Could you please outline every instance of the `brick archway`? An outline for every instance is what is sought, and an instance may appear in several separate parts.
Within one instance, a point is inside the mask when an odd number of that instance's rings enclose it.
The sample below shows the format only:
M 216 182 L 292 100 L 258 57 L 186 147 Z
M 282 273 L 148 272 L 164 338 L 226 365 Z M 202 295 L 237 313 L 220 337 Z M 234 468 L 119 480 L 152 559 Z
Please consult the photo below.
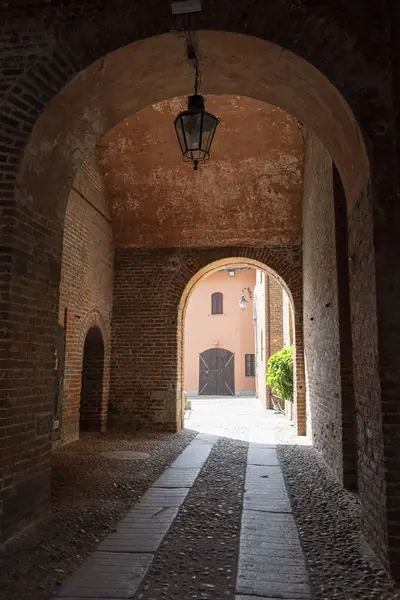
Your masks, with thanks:
M 181 427 L 182 346 L 181 341 L 183 310 L 191 285 L 215 264 L 235 260 L 261 265 L 264 270 L 271 269 L 288 290 L 292 299 L 295 315 L 297 372 L 304 372 L 301 250 L 297 247 L 288 246 L 279 248 L 263 247 L 239 247 L 200 249 L 167 249 L 152 250 L 120 249 L 116 256 L 115 291 L 113 322 L 113 337 L 111 357 L 110 424 L 117 428 L 148 428 L 175 431 Z M 298 391 L 298 405 L 299 433 L 305 433 L 305 386 L 300 384 Z M 129 288 L 131 301 L 127 301 L 121 290 Z
M 81 322 L 79 334 L 78 339 L 78 351 L 79 355 L 83 355 L 83 349 L 84 345 L 89 329 L 95 327 L 99 329 L 101 333 L 103 339 L 104 347 L 104 353 L 106 357 L 108 355 L 110 350 L 109 345 L 109 336 L 107 332 L 107 328 L 103 318 L 101 314 L 96 310 L 92 310 L 85 315 Z
M 67 336 L 71 338 L 72 342 L 70 346 L 73 351 L 73 355 L 68 362 L 70 372 L 68 372 L 68 380 L 70 381 L 68 405 L 63 407 L 67 414 L 64 418 L 64 424 L 66 419 L 70 419 L 70 427 L 64 425 L 64 429 L 63 436 L 68 435 L 68 439 L 76 439 L 79 432 L 79 419 L 82 385 L 82 373 L 84 364 L 85 348 L 85 344 L 89 331 L 94 329 L 98 330 L 102 339 L 104 360 L 102 377 L 101 410 L 99 416 L 99 431 L 105 431 L 107 426 L 108 405 L 110 370 L 110 356 L 109 335 L 102 315 L 97 310 L 92 310 L 86 314 L 82 320 L 78 320 L 73 328 L 70 323 L 67 329 Z
M 38 119 L 29 139 L 18 177 L 18 199 L 23 202 L 29 194 L 35 208 L 42 212 L 44 208 L 62 217 L 72 181 L 83 159 L 99 138 L 124 119 L 150 104 L 173 97 L 187 95 L 192 89 L 192 74 L 186 60 L 181 36 L 170 33 L 160 36 L 150 37 L 121 48 L 86 66 L 85 70 L 73 79 L 48 104 L 45 111 Z M 299 56 L 267 40 L 234 33 L 213 31 L 196 31 L 196 39 L 202 54 L 202 73 L 205 94 L 237 94 L 254 98 L 282 108 L 295 116 L 309 128 L 315 131 L 333 158 L 341 175 L 350 207 L 359 197 L 369 180 L 369 162 L 361 131 L 350 106 L 340 92 L 323 73 Z M 55 191 L 53 204 L 46 207 L 46 199 L 35 193 L 44 175 L 45 170 L 49 192 Z M 275 69 L 278 60 L 280 70 Z
M 72 9 L 65 8 L 65 21 L 52 36 L 38 36 L 43 46 L 27 61 L 6 81 L 1 124 L 5 135 L 0 158 L 2 177 L 0 196 L 5 208 L 1 254 L 6 267 L 2 285 L 2 303 L 9 322 L 0 334 L 6 397 L 30 399 L 27 429 L 29 441 L 36 444 L 37 456 L 26 482 L 30 495 L 29 516 L 41 514 L 49 487 L 50 416 L 53 404 L 52 333 L 56 329 L 64 211 L 72 182 L 85 154 L 108 129 L 142 106 L 174 95 L 185 95 L 191 88 L 191 70 L 186 66 L 180 37 L 165 32 L 171 28 L 169 5 L 160 1 L 159 13 L 154 5 L 151 16 L 133 4 L 124 16 L 122 27 L 112 9 L 94 15 L 90 33 L 84 18 L 78 25 Z M 353 310 L 352 319 L 354 348 L 357 355 L 355 387 L 360 400 L 360 431 L 364 465 L 360 473 L 369 513 L 366 526 L 371 539 L 381 539 L 381 531 L 386 530 L 384 448 L 388 458 L 395 446 L 387 432 L 383 433 L 380 377 L 395 384 L 383 386 L 385 405 L 396 399 L 399 379 L 396 332 L 392 322 L 397 311 L 397 295 L 392 293 L 393 265 L 388 230 L 394 235 L 396 192 L 390 173 L 396 170 L 393 142 L 390 74 L 379 64 L 373 64 L 347 31 L 289 1 L 280 3 L 278 23 L 275 2 L 267 6 L 260 2 L 235 3 L 229 11 L 211 5 L 198 20 L 198 39 L 203 52 L 205 93 L 237 93 L 254 97 L 289 110 L 320 136 L 341 174 L 348 205 Z M 26 473 L 16 470 L 8 488 L 2 493 L 6 536 L 15 529 L 18 519 L 12 510 L 18 482 Z M 33 317 L 41 323 L 41 334 L 34 337 L 28 348 L 19 341 Z M 12 372 L 14 354 L 31 377 L 25 384 Z M 9 456 L 18 454 L 18 440 L 13 438 L 6 442 Z M 379 480 L 375 497 L 368 480 L 372 467 Z M 369 183 L 370 170 L 363 138 L 367 139 L 372 178 Z M 33 309 L 32 299 L 41 297 L 40 307 Z M 47 24 L 58 21 L 59 14 L 53 13 Z M 376 268 L 374 242 L 380 252 Z M 387 559 L 384 541 L 378 544 Z M 117 60 L 124 53 L 126 61 Z M 119 46 L 134 43 L 116 51 Z
M 109 390 L 110 370 L 110 351 L 109 336 L 106 325 L 102 316 L 98 311 L 93 310 L 86 315 L 82 323 L 78 339 L 78 355 L 80 359 L 80 364 L 83 365 L 84 349 L 88 334 L 91 329 L 98 329 L 101 335 L 104 348 L 104 365 L 102 377 L 103 378 L 100 423 L 100 431 L 105 431 L 107 427 L 108 405 Z
M 192 85 L 192 73 L 186 62 L 182 39 L 178 34 L 168 33 L 158 36 L 150 37 L 119 49 L 92 64 L 83 72 L 73 78 L 48 104 L 44 113 L 37 119 L 20 164 L 14 198 L 15 210 L 10 218 L 15 219 L 15 224 L 29 222 L 30 226 L 26 227 L 24 249 L 30 244 L 35 249 L 34 258 L 23 264 L 24 279 L 32 294 L 41 295 L 47 308 L 43 317 L 51 330 L 56 327 L 64 213 L 72 183 L 83 158 L 101 136 L 117 123 L 144 106 L 169 97 L 189 93 Z M 198 30 L 196 36 L 202 55 L 203 81 L 207 82 L 204 91 L 218 94 L 237 93 L 275 104 L 295 114 L 308 127 L 315 130 L 332 155 L 342 176 L 349 211 L 368 202 L 369 163 L 361 131 L 350 107 L 338 89 L 314 66 L 299 56 L 268 41 L 248 35 L 223 31 Z M 46 362 L 51 361 L 51 345 L 37 341 Z M 40 388 L 47 377 L 32 364 Z M 372 234 L 371 226 L 363 229 L 362 234 L 369 240 Z M 26 318 L 29 318 L 29 305 L 21 298 L 21 302 L 26 305 Z M 327 73 L 334 81 L 340 78 L 338 74 Z M 66 82 L 56 79 L 55 87 Z M 22 249 L 14 248 L 19 256 Z M 33 70 L 26 78 L 33 78 Z M 11 278 L 10 293 L 14 283 Z M 341 65 L 336 61 L 335 70 Z M 18 86 L 24 86 L 22 78 Z M 75 74 L 68 70 L 69 77 Z M 359 320 L 362 329 L 362 314 Z M 50 99 L 43 93 L 42 98 Z
M 289 298 L 292 310 L 295 347 L 295 418 L 298 435 L 305 435 L 307 418 L 306 411 L 306 388 L 304 364 L 303 309 L 303 297 L 301 264 L 297 264 L 293 256 L 286 252 L 277 252 L 270 249 L 246 249 L 241 253 L 239 248 L 233 255 L 229 256 L 228 252 L 219 252 L 227 256 L 202 266 L 188 281 L 182 294 L 179 304 L 177 330 L 177 342 L 178 346 L 177 355 L 178 366 L 177 379 L 177 396 L 176 400 L 177 414 L 177 422 L 182 421 L 184 378 L 184 330 L 185 316 L 189 299 L 196 285 L 204 277 L 224 267 L 235 265 L 242 265 L 259 269 L 277 279 L 285 290 Z

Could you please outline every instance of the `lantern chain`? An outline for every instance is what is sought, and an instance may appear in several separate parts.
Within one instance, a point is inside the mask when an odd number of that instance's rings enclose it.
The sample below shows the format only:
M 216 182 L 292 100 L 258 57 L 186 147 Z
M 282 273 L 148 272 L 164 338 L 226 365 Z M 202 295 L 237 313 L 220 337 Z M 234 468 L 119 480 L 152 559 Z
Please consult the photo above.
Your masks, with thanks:
M 216 128 L 220 121 L 219 118 L 209 113 L 205 113 L 204 106 L 204 98 L 200 95 L 202 76 L 199 64 L 199 57 L 196 50 L 196 45 L 192 36 L 191 19 L 190 13 L 185 14 L 179 14 L 174 16 L 174 25 L 180 36 L 184 37 L 186 43 L 187 57 L 189 65 L 193 67 L 195 71 L 194 78 L 194 95 L 188 97 L 188 110 L 180 113 L 175 119 L 174 124 L 181 147 L 182 154 L 185 160 L 190 160 L 193 162 L 194 170 L 198 171 L 199 161 L 203 161 L 209 158 L 211 145 L 215 132 Z M 188 135 L 193 137 L 188 145 Z M 209 135 L 203 135 L 204 131 Z
M 190 64 L 194 67 L 195 71 L 194 91 L 196 96 L 199 92 L 201 81 L 201 74 L 199 64 L 199 60 L 198 55 L 196 51 L 196 46 L 192 36 L 191 23 L 191 16 L 191 14 L 184 15 L 184 34 L 186 39 L 187 51 L 188 59 Z
M 198 92 L 200 83 L 200 72 L 198 62 L 198 60 L 196 60 L 195 71 L 195 93 L 197 96 Z

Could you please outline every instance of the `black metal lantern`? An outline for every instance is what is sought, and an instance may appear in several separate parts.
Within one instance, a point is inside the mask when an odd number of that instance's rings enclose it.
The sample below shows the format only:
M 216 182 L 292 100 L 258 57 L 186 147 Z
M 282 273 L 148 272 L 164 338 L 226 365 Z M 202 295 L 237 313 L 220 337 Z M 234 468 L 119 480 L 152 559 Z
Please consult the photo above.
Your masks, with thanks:
M 210 159 L 210 150 L 216 129 L 220 121 L 219 118 L 205 111 L 205 102 L 204 97 L 198 94 L 199 71 L 197 57 L 195 57 L 195 94 L 188 97 L 188 106 L 187 110 L 180 113 L 175 119 L 174 124 L 184 161 L 191 161 L 194 165 L 194 170 L 198 170 L 198 165 L 200 161 L 204 161 Z M 192 56 L 195 56 L 193 48 L 191 48 Z

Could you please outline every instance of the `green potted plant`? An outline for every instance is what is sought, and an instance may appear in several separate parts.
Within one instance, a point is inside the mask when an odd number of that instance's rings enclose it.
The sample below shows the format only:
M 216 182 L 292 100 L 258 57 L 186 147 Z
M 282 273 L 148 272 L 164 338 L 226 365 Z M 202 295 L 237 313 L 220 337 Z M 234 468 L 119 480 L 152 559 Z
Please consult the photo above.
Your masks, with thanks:
M 293 346 L 286 346 L 277 352 L 268 359 L 268 366 L 266 376 L 266 383 L 271 389 L 274 395 L 283 401 L 293 402 L 294 398 L 294 351 Z

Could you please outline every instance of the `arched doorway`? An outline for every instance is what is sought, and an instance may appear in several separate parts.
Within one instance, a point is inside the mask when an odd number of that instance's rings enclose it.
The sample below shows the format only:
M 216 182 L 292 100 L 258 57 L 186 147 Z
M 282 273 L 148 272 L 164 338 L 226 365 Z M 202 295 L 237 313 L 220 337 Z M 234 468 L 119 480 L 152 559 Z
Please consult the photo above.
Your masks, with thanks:
M 103 392 L 104 370 L 104 344 L 101 332 L 98 327 L 94 326 L 89 329 L 85 340 L 82 369 L 82 377 L 79 426 L 80 431 L 100 432 L 102 423 L 102 404 Z

